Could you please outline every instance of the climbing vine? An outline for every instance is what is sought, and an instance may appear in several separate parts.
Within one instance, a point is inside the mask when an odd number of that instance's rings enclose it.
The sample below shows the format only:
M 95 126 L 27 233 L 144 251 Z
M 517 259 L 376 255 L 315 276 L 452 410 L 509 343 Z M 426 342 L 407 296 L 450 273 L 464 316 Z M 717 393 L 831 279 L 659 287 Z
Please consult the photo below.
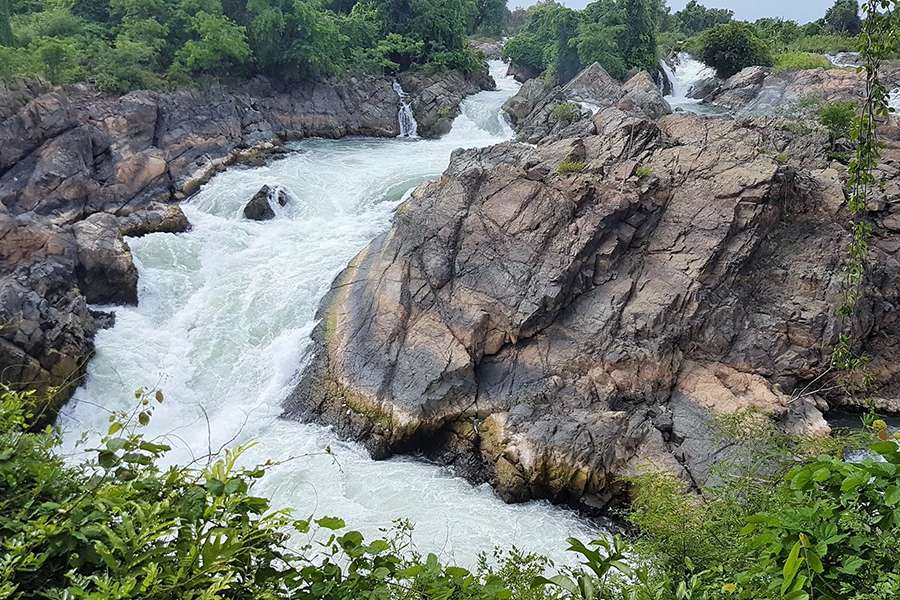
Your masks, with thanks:
M 847 277 L 844 298 L 838 312 L 840 316 L 848 319 L 852 316 L 861 296 L 873 227 L 866 214 L 867 201 L 879 182 L 875 173 L 881 154 L 877 128 L 880 120 L 888 116 L 891 110 L 888 104 L 888 91 L 879 78 L 879 70 L 885 56 L 894 49 L 897 39 L 895 8 L 900 7 L 900 0 L 867 0 L 862 7 L 865 19 L 860 38 L 860 53 L 864 64 L 860 69 L 865 77 L 865 97 L 855 124 L 852 138 L 855 144 L 855 151 L 848 168 L 848 184 L 849 190 L 848 207 L 851 217 L 851 239 L 848 251 Z M 833 355 L 834 366 L 851 372 L 865 367 L 868 362 L 867 357 L 857 355 L 851 350 L 850 334 L 846 330 L 841 334 Z

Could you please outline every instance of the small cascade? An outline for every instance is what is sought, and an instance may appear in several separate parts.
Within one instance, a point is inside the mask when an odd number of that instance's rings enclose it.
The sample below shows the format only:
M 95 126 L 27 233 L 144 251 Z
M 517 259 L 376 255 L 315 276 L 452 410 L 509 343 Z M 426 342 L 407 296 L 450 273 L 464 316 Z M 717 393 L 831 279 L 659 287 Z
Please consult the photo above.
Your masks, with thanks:
M 888 99 L 888 105 L 896 111 L 896 113 L 900 113 L 900 88 L 894 88 L 890 93 Z
M 839 52 L 832 54 L 825 54 L 826 58 L 830 61 L 833 66 L 840 67 L 856 67 L 860 65 L 861 56 L 859 52 Z
M 680 109 L 691 112 L 706 113 L 710 111 L 703 108 L 700 100 L 688 97 L 692 87 L 698 82 L 715 76 L 715 70 L 686 53 L 681 52 L 671 62 L 664 60 L 660 60 L 660 67 L 671 86 L 671 94 L 664 96 L 674 110 Z
M 417 138 L 417 123 L 413 111 L 411 102 L 409 98 L 409 94 L 405 92 L 399 82 L 395 81 L 392 85 L 400 100 L 400 108 L 398 114 L 398 120 L 400 128 L 400 133 L 399 137 L 406 138 Z

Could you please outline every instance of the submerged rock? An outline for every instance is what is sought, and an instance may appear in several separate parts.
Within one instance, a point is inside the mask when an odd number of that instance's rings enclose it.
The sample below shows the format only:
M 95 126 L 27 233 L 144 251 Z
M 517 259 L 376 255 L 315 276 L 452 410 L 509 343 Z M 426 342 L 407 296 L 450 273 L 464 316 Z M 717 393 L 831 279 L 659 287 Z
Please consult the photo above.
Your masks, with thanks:
M 847 228 L 840 182 L 824 160 L 826 137 L 801 133 L 789 122 L 772 118 L 740 121 L 676 114 L 657 120 L 610 105 L 589 118 L 589 134 L 537 144 L 510 143 L 479 150 L 457 151 L 442 178 L 420 186 L 398 210 L 392 229 L 372 241 L 337 278 L 320 308 L 312 355 L 298 387 L 285 403 L 286 415 L 332 424 L 340 434 L 364 442 L 375 457 L 418 450 L 454 466 L 473 481 L 488 481 L 510 502 L 542 497 L 603 507 L 622 493 L 622 477 L 647 468 L 664 469 L 701 484 L 731 444 L 713 433 L 717 416 L 755 409 L 786 430 L 814 435 L 828 430 L 817 407 L 830 399 L 826 392 L 806 396 L 799 391 L 830 366 L 830 350 L 842 328 L 834 309 L 841 296 Z M 875 241 L 873 270 L 853 327 L 854 338 L 877 348 L 874 370 L 887 393 L 897 385 L 898 348 L 890 343 L 900 334 L 900 274 L 893 231 Z

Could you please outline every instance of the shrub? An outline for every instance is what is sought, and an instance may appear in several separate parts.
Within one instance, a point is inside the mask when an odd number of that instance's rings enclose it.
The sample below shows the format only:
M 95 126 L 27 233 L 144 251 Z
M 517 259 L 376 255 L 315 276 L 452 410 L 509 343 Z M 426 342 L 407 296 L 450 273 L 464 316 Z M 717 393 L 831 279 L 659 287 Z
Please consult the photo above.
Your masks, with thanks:
M 857 45 L 857 41 L 855 37 L 837 34 L 818 34 L 801 37 L 790 45 L 790 49 L 803 52 L 822 54 L 830 54 L 840 52 L 856 50 Z
M 70 467 L 54 452 L 61 440 L 55 431 L 28 432 L 29 417 L 22 408 L 32 395 L 6 391 L 0 394 L 0 572 L 0 597 L 27 600 L 40 598 L 169 600 L 199 598 L 235 600 L 313 598 L 324 600 L 357 600 L 361 598 L 456 598 L 470 600 L 500 600 L 510 597 L 499 575 L 478 576 L 462 568 L 441 565 L 433 554 L 423 558 L 409 549 L 410 526 L 401 522 L 388 539 L 367 541 L 337 518 L 295 519 L 288 512 L 272 510 L 267 499 L 252 494 L 266 467 L 242 468 L 237 465 L 241 449 L 210 457 L 207 468 L 172 467 L 164 470 L 156 465 L 169 447 L 144 438 L 139 432 L 163 395 L 138 390 L 138 407 L 132 412 L 112 415 L 108 431 L 87 462 Z M 499 571 L 511 577 L 535 568 L 513 562 Z M 297 551 L 289 548 L 291 535 L 302 537 Z
M 774 56 L 774 66 L 777 71 L 797 71 L 801 70 L 822 68 L 826 69 L 832 67 L 831 63 L 824 55 L 804 52 L 784 52 Z
M 503 59 L 515 66 L 523 68 L 534 74 L 539 74 L 546 68 L 545 57 L 545 45 L 535 33 L 521 32 L 507 40 L 502 50 Z
M 654 174 L 653 169 L 647 166 L 640 165 L 636 168 L 634 173 L 636 177 L 640 178 L 644 178 L 652 176 Z
M 587 164 L 581 161 L 576 161 L 566 160 L 561 163 L 558 167 L 558 172 L 562 174 L 571 173 L 581 172 L 586 168 Z
M 570 102 L 556 104 L 551 110 L 550 116 L 555 122 L 568 124 L 577 120 L 581 113 L 580 105 Z
M 771 66 L 772 60 L 769 51 L 763 42 L 759 39 L 751 26 L 743 23 L 728 23 L 709 30 L 702 37 L 702 50 L 701 57 L 703 62 L 713 67 L 720 78 L 727 78 L 735 74 L 744 68 L 754 65 Z
M 821 106 L 819 110 L 818 117 L 819 123 L 828 130 L 832 140 L 851 137 L 853 124 L 857 111 L 857 104 L 853 101 L 836 101 L 827 103 Z

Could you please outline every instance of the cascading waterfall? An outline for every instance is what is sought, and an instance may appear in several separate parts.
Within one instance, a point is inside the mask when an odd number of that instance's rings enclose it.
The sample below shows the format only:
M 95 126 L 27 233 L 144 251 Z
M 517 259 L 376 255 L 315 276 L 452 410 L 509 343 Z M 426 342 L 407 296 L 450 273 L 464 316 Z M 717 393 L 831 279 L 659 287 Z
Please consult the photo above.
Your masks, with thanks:
M 405 92 L 399 82 L 394 81 L 393 88 L 400 100 L 400 107 L 398 113 L 398 118 L 400 129 L 400 133 L 399 137 L 408 138 L 417 138 L 417 124 L 410 99 L 409 94 Z
M 900 113 L 900 88 L 896 88 L 890 92 L 888 99 L 888 105 L 892 108 L 897 112 Z
M 660 60 L 660 67 L 672 86 L 672 93 L 665 97 L 674 111 L 680 109 L 685 111 L 706 114 L 711 112 L 708 107 L 701 104 L 701 100 L 687 97 L 691 89 L 699 81 L 715 76 L 715 72 L 712 68 L 697 60 L 687 53 L 682 52 L 676 55 L 671 65 L 667 60 Z
M 455 148 L 488 146 L 513 137 L 499 107 L 519 88 L 498 60 L 490 65 L 499 89 L 466 98 L 450 132 L 442 138 L 411 143 L 397 139 L 350 138 L 339 140 L 309 139 L 295 144 L 296 154 L 258 168 L 231 168 L 212 179 L 183 208 L 193 226 L 186 234 L 159 233 L 128 240 L 140 275 L 138 306 L 116 307 L 115 327 L 99 332 L 87 377 L 60 417 L 66 449 L 74 451 L 81 432 L 105 432 L 108 411 L 131 409 L 136 387 L 161 388 L 167 399 L 157 407 L 146 434 L 174 446 L 169 460 L 185 464 L 221 446 L 257 442 L 244 456 L 246 463 L 277 461 L 254 492 L 272 498 L 275 506 L 293 508 L 299 517 L 337 515 L 368 536 L 376 536 L 396 518 L 408 518 L 416 525 L 415 540 L 419 549 L 471 567 L 479 553 L 500 544 L 549 554 L 556 560 L 565 560 L 565 538 L 596 536 L 596 527 L 544 501 L 505 506 L 487 486 L 474 487 L 445 469 L 404 457 L 374 462 L 360 445 L 339 441 L 330 428 L 280 419 L 281 401 L 292 388 L 313 330 L 317 306 L 336 275 L 369 240 L 386 230 L 399 201 L 417 184 L 440 175 Z M 265 184 L 284 187 L 292 197 L 271 221 L 259 222 L 242 218 L 243 205 Z

